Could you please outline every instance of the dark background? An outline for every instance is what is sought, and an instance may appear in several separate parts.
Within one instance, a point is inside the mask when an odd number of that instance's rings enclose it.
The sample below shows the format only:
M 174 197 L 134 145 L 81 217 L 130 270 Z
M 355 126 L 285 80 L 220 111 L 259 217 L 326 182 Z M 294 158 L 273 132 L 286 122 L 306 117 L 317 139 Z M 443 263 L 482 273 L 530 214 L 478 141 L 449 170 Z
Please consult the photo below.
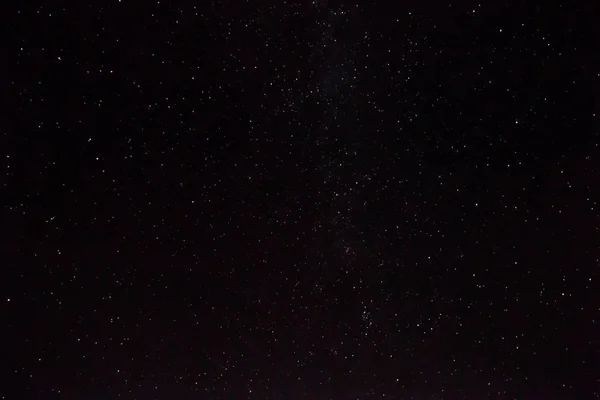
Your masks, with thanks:
M 598 133 L 600 54 L 597 6 L 590 2 L 423 2 L 390 3 L 314 1 L 232 1 L 206 2 L 113 0 L 105 3 L 56 1 L 22 4 L 20 9 L 7 8 L 5 103 L 0 144 L 1 303 L 5 399 L 600 399 L 600 183 Z

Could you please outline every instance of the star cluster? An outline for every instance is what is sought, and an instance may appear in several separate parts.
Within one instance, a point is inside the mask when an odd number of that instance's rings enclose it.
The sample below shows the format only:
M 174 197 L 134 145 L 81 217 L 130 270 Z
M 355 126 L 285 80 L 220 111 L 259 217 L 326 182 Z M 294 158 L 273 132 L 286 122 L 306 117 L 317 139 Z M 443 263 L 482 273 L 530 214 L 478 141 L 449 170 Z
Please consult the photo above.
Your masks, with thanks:
M 600 69 L 597 6 L 563 2 L 427 3 L 392 5 L 334 1 L 183 2 L 115 0 L 101 4 L 29 3 L 10 11 L 7 102 L 0 145 L 0 213 L 5 351 L 10 385 L 0 389 L 0 398 L 131 399 L 530 399 L 599 399 L 600 315 L 600 183 L 598 126 Z

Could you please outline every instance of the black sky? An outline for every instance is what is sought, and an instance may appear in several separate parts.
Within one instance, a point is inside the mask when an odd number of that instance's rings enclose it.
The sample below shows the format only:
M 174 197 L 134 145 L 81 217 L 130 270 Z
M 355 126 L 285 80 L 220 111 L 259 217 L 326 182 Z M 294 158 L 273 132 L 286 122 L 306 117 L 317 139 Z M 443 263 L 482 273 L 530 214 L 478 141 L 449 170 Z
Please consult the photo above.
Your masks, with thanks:
M 0 141 L 0 241 L 5 374 L 11 384 L 0 387 L 0 398 L 11 399 L 549 399 L 600 399 L 600 186 L 598 122 L 600 81 L 598 7 L 591 2 L 416 2 L 396 4 L 332 1 L 113 2 L 31 2 L 7 11 L 6 101 Z

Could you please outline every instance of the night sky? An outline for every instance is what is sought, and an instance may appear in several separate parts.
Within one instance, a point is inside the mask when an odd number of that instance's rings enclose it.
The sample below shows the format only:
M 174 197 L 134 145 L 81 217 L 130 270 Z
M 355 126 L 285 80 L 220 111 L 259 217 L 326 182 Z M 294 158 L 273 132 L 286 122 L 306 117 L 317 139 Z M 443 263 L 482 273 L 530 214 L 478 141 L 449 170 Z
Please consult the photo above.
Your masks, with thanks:
M 600 7 L 591 1 L 397 2 L 278 0 L 68 2 L 55 0 L 6 9 L 4 94 L 0 142 L 0 315 L 2 320 L 2 399 L 190 399 L 213 400 L 596 399 L 600 398 L 600 59 Z

